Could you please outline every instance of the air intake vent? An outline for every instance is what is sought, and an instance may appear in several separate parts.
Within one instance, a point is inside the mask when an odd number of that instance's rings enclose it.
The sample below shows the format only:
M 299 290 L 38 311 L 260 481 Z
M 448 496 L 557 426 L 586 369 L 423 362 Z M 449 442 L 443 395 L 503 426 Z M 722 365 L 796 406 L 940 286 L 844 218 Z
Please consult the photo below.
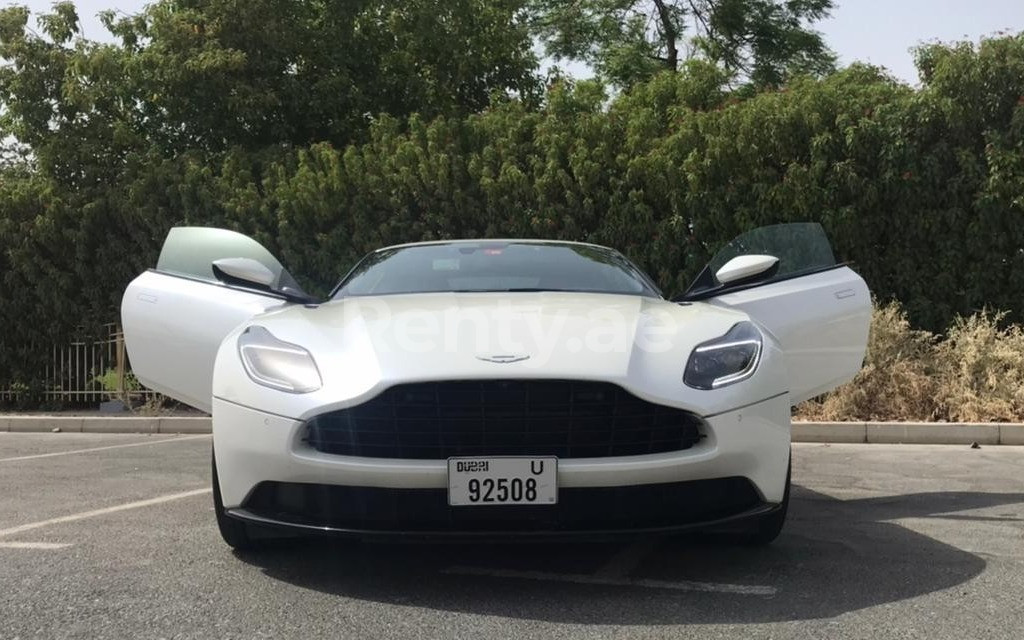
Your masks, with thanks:
M 602 382 L 555 380 L 474 380 L 395 385 L 363 404 L 318 416 L 308 422 L 307 441 L 316 450 L 331 454 L 381 458 L 441 460 L 454 456 L 519 455 L 553 455 L 562 458 L 629 456 L 689 449 L 703 437 L 700 417 L 682 410 L 641 400 L 616 385 Z

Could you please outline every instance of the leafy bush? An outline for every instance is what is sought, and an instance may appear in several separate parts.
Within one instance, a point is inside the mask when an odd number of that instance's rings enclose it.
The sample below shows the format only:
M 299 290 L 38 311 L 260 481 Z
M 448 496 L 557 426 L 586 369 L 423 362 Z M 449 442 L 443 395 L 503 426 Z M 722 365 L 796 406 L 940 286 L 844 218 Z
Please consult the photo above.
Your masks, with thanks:
M 108 368 L 101 374 L 94 377 L 93 382 L 101 389 L 108 392 L 115 392 L 119 390 L 119 378 L 117 370 L 112 368 Z M 126 372 L 122 384 L 121 390 L 125 392 L 139 391 L 144 389 L 132 372 Z
M 670 296 L 682 290 L 719 246 L 741 232 L 766 223 L 813 220 L 824 224 L 840 260 L 852 261 L 880 300 L 900 300 L 910 325 L 937 332 L 983 308 L 1007 310 L 1004 323 L 1024 322 L 1024 64 L 1024 35 L 987 40 L 980 45 L 928 46 L 920 51 L 923 86 L 913 90 L 872 67 L 855 65 L 822 79 L 797 79 L 783 89 L 751 95 L 729 91 L 726 76 L 713 66 L 691 61 L 679 73 L 658 75 L 611 100 L 596 82 L 554 82 L 542 105 L 503 96 L 481 109 L 479 95 L 458 109 L 432 108 L 429 119 L 397 108 L 394 116 L 372 115 L 359 135 L 280 137 L 265 146 L 241 136 L 231 144 L 187 144 L 211 135 L 183 135 L 169 146 L 156 134 L 108 123 L 101 117 L 111 104 L 148 123 L 107 81 L 120 77 L 104 64 L 110 50 L 71 43 L 42 41 L 27 34 L 21 12 L 0 12 L 0 55 L 26 63 L 0 66 L 0 138 L 9 130 L 34 148 L 18 163 L 0 168 L 0 373 L 31 383 L 38 376 L 32 355 L 40 346 L 63 341 L 77 326 L 99 326 L 117 317 L 121 295 L 131 278 L 154 263 L 166 230 L 178 224 L 217 225 L 248 233 L 274 251 L 311 292 L 325 292 L 362 254 L 384 244 L 437 238 L 516 236 L 585 240 L 618 247 L 645 268 Z M 188 113 L 201 109 L 199 84 L 181 95 L 163 96 Z M 882 352 L 872 375 L 884 376 L 889 368 L 918 366 Z M 964 389 L 990 389 L 1014 407 L 1006 390 L 988 381 Z M 163 137 L 195 123 L 174 121 L 157 129 Z M 854 412 L 868 414 L 874 392 L 868 392 Z M 919 413 L 917 395 L 896 412 Z M 934 417 L 952 416 L 953 409 L 935 407 Z

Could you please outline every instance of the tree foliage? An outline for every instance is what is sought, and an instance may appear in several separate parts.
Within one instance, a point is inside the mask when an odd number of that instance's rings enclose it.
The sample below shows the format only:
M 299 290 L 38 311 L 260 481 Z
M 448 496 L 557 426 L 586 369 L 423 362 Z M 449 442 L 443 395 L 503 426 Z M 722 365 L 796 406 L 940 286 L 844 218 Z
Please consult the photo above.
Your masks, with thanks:
M 176 224 L 218 225 L 249 233 L 279 256 L 311 291 L 323 293 L 365 252 L 389 243 L 438 238 L 516 236 L 585 240 L 619 247 L 652 274 L 669 295 L 680 292 L 720 245 L 753 226 L 786 221 L 821 221 L 841 259 L 852 261 L 880 300 L 899 299 L 915 325 L 937 331 L 980 308 L 1009 310 L 1007 321 L 1021 322 L 1024 273 L 1024 35 L 987 40 L 979 45 L 928 46 L 918 52 L 924 85 L 914 90 L 867 66 L 855 65 L 822 78 L 801 76 L 777 90 L 735 92 L 727 69 L 707 59 L 688 59 L 673 73 L 659 73 L 611 99 L 598 81 L 554 81 L 541 102 L 501 81 L 471 92 L 479 101 L 436 102 L 379 109 L 356 128 L 329 116 L 344 109 L 328 100 L 277 122 L 274 115 L 281 104 L 297 104 L 295 84 L 254 63 L 248 51 L 234 71 L 222 39 L 187 44 L 214 26 L 176 32 L 186 43 L 154 35 L 158 11 L 185 11 L 198 3 L 156 4 L 125 32 L 120 45 L 100 45 L 67 36 L 76 21 L 62 4 L 39 36 L 27 31 L 22 9 L 0 10 L 0 55 L 18 62 L 0 67 L 0 126 L 30 148 L 27 155 L 15 147 L 0 169 L 0 376 L 33 379 L 32 349 L 64 339 L 78 326 L 114 321 L 125 284 L 154 261 L 166 231 Z M 175 55 L 161 64 L 158 44 Z M 507 97 L 492 101 L 492 89 Z
M 315 3 L 286 0 L 159 0 L 133 16 L 104 12 L 103 21 L 120 43 L 108 44 L 82 40 L 74 4 L 56 3 L 52 13 L 39 16 L 39 33 L 32 29 L 24 6 L 0 10 L 0 57 L 9 62 L 0 72 L 0 99 L 4 103 L 3 125 L 59 175 L 75 182 L 99 177 L 77 173 L 89 163 L 117 170 L 136 153 L 155 150 L 167 156 L 186 151 L 218 152 L 234 147 L 257 150 L 274 145 L 345 144 L 362 139 L 374 117 L 385 113 L 402 119 L 416 112 L 426 118 L 467 115 L 486 107 L 496 95 L 514 96 L 531 104 L 538 96 L 535 59 L 520 0 L 413 0 L 395 4 L 378 0 L 323 0 Z
M 549 55 L 588 62 L 603 76 L 622 87 L 628 87 L 664 70 L 677 71 L 686 59 L 699 58 L 718 64 L 728 72 L 759 87 L 777 86 L 794 73 L 820 74 L 832 70 L 834 58 L 821 37 L 809 25 L 827 16 L 833 5 L 833 0 L 678 0 L 531 0 L 533 31 L 542 39 Z

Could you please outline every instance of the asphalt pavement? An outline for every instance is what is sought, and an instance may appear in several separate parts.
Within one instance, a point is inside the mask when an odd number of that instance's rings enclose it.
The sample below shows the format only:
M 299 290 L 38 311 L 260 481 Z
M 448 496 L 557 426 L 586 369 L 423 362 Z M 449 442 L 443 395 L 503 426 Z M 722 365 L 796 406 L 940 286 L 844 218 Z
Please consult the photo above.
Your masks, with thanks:
M 762 549 L 734 547 L 708 535 L 617 542 L 502 545 L 392 545 L 323 541 L 284 544 L 259 555 L 236 555 L 221 542 L 214 524 L 209 484 L 210 436 L 0 433 L 0 639 L 57 638 L 654 638 L 1024 638 L 1024 448 L 1004 446 L 846 445 L 794 445 L 794 491 L 788 524 L 776 544 Z

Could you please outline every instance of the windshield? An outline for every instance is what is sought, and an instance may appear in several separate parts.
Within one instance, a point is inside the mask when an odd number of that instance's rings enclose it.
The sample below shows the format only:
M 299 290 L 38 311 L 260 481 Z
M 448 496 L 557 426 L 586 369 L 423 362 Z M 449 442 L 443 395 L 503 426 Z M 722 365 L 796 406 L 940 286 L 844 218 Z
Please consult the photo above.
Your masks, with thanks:
M 343 281 L 334 297 L 382 295 L 435 292 L 482 292 L 574 291 L 656 296 L 660 295 L 643 273 L 618 252 L 598 246 L 555 243 L 494 241 L 490 242 L 460 242 L 400 247 L 377 251 L 364 258 Z

